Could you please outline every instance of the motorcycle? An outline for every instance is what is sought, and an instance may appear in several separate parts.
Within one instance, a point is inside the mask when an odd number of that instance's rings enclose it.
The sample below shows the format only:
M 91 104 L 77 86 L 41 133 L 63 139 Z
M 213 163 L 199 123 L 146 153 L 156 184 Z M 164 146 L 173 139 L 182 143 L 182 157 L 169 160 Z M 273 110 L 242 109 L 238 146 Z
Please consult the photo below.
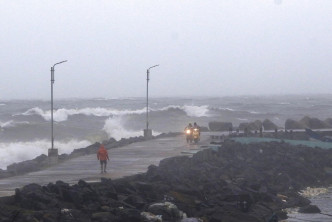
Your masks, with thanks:
M 198 128 L 193 128 L 192 136 L 194 143 L 198 143 L 198 142 L 200 139 L 200 132 Z
M 187 128 L 186 130 L 185 128 L 185 134 L 187 143 L 192 143 L 193 138 L 192 135 L 192 129 L 191 128 Z

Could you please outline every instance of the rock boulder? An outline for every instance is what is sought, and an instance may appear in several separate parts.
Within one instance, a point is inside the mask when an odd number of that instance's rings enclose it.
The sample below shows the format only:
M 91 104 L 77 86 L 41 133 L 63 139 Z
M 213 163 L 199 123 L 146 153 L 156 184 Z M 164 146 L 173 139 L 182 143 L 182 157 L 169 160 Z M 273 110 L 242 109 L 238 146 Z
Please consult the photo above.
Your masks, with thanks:
M 230 131 L 228 130 L 233 129 L 233 126 L 231 122 L 219 122 L 213 121 L 215 122 L 209 122 L 209 129 L 212 131 Z

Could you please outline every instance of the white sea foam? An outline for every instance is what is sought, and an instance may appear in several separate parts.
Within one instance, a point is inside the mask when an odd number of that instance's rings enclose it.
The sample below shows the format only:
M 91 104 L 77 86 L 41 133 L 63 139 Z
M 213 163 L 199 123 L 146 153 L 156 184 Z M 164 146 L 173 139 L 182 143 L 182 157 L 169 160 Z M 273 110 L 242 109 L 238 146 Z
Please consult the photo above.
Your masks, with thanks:
M 188 116 L 193 117 L 199 117 L 208 116 L 207 114 L 209 110 L 207 105 L 199 106 L 192 106 L 186 105 L 184 106 L 183 107 L 184 111 L 186 112 Z
M 103 129 L 108 135 L 109 137 L 113 137 L 114 139 L 119 140 L 122 138 L 126 138 L 133 137 L 141 136 L 143 135 L 143 131 L 141 129 L 140 131 L 128 130 L 123 127 L 123 121 L 121 117 L 109 117 L 105 122 Z M 161 133 L 153 131 L 153 135 L 158 135 Z
M 307 198 L 311 198 L 328 192 L 328 188 L 315 188 L 307 187 L 307 188 L 299 192 L 301 195 Z
M 19 122 L 11 120 L 10 121 L 4 122 L 0 122 L 0 127 L 3 128 L 10 128 L 14 127 L 18 125 L 27 125 L 30 123 L 27 121 L 23 121 Z
M 254 111 L 249 111 L 250 114 L 260 114 L 260 112 Z
M 5 170 L 7 166 L 13 163 L 33 159 L 38 156 L 42 154 L 47 154 L 49 148 L 51 144 L 50 141 L 44 140 L 38 140 L 40 141 L 26 142 L 0 143 L 0 168 Z M 89 141 L 84 140 L 84 141 L 71 140 L 66 142 L 63 141 L 55 142 L 54 146 L 59 149 L 59 154 L 67 153 L 67 154 L 71 153 L 74 149 L 86 147 L 91 144 Z
M 219 108 L 220 110 L 229 111 L 236 111 L 234 109 L 228 108 Z
M 81 115 L 92 116 L 96 116 L 100 117 L 102 116 L 106 117 L 116 115 L 142 114 L 145 113 L 145 109 L 133 110 L 120 110 L 97 107 L 95 108 L 71 109 L 58 109 L 54 111 L 53 115 L 54 121 L 59 122 L 65 121 L 67 120 L 69 116 L 83 114 Z M 45 111 L 37 107 L 34 108 L 30 109 L 22 114 L 23 115 L 39 115 L 43 117 L 48 122 L 51 118 L 51 110 Z
M 146 108 L 134 110 L 122 110 L 107 108 L 96 107 L 96 108 L 71 109 L 63 109 L 65 108 L 54 110 L 53 115 L 54 121 L 59 122 L 66 121 L 69 116 L 82 114 L 88 116 L 100 116 L 98 117 L 105 116 L 103 117 L 119 116 L 135 114 L 143 114 L 146 112 Z M 173 108 L 174 109 L 178 108 L 185 111 L 188 116 L 194 117 L 198 117 L 207 116 L 208 110 L 209 112 L 208 106 L 193 106 L 186 105 L 182 106 L 169 106 L 158 109 L 150 109 L 150 111 L 166 111 Z M 49 110 L 45 111 L 38 107 L 30 109 L 23 113 L 18 115 L 23 115 L 27 116 L 32 115 L 38 115 L 43 117 L 47 121 L 51 121 L 51 111 Z
M 244 118 L 237 118 L 238 120 L 243 121 L 250 121 L 248 119 Z

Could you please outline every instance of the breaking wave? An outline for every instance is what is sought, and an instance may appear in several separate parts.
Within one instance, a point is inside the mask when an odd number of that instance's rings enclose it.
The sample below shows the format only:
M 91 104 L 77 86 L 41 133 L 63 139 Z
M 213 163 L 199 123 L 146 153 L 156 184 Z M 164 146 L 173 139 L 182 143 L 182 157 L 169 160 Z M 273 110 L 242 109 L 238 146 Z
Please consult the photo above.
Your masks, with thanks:
M 249 111 L 250 114 L 256 114 L 254 115 L 260 114 L 262 113 L 255 111 Z
M 27 121 L 18 122 L 11 120 L 10 121 L 4 122 L 0 122 L 0 127 L 3 128 L 10 128 L 15 127 L 19 125 L 27 125 L 30 123 Z
M 184 106 L 183 107 L 184 111 L 186 112 L 188 116 L 193 117 L 199 117 L 208 116 L 208 114 L 209 110 L 207 105 L 199 106 L 190 106 L 186 105 Z
M 78 114 L 89 116 L 107 117 L 118 116 L 137 114 L 145 114 L 146 108 L 134 110 L 122 110 L 106 108 L 97 107 L 95 108 L 71 109 L 60 109 L 54 110 L 53 115 L 54 121 L 59 122 L 68 120 L 68 117 L 74 115 L 80 115 Z M 183 106 L 169 106 L 158 109 L 150 109 L 150 112 L 167 111 L 171 109 L 179 109 L 184 111 L 188 116 L 193 117 L 199 117 L 208 116 L 209 109 L 207 105 L 199 106 L 193 106 L 185 105 Z M 38 107 L 30 109 L 20 115 L 28 116 L 33 115 L 37 115 L 41 116 L 44 120 L 49 121 L 51 120 L 51 111 L 49 110 L 45 111 Z
M 299 192 L 299 194 L 307 198 L 311 198 L 328 192 L 328 188 L 315 188 L 307 187 L 307 188 Z
M 82 115 L 104 117 L 116 115 L 117 115 L 140 114 L 145 113 L 145 109 L 135 110 L 120 110 L 97 107 L 97 108 L 72 109 L 58 109 L 53 112 L 53 115 L 54 121 L 59 122 L 65 121 L 67 120 L 69 116 L 82 114 Z M 51 120 L 51 110 L 45 111 L 37 107 L 34 108 L 30 109 L 21 115 L 39 115 L 41 116 L 47 121 Z
M 40 141 L 28 142 L 20 142 L 4 143 L 0 143 L 0 169 L 6 169 L 7 166 L 13 163 L 32 159 L 42 154 L 47 154 L 50 147 L 50 141 L 46 140 L 38 140 Z M 81 141 L 71 140 L 67 142 L 57 142 L 56 140 L 54 146 L 59 149 L 59 154 L 67 153 L 66 154 L 71 153 L 74 149 L 81 148 L 89 146 L 91 142 L 85 140 Z
M 229 108 L 219 108 L 219 110 L 226 111 L 230 111 L 231 112 L 236 111 L 236 110 Z
M 103 129 L 108 135 L 108 136 L 113 138 L 117 140 L 119 140 L 122 138 L 127 138 L 141 136 L 143 135 L 143 131 L 142 130 L 138 131 L 130 130 L 125 129 L 123 125 L 124 124 L 122 119 L 121 117 L 118 117 L 114 118 L 108 118 L 105 122 Z M 152 134 L 154 135 L 158 135 L 161 133 L 153 131 Z
M 243 118 L 236 118 L 240 121 L 249 121 L 249 119 Z

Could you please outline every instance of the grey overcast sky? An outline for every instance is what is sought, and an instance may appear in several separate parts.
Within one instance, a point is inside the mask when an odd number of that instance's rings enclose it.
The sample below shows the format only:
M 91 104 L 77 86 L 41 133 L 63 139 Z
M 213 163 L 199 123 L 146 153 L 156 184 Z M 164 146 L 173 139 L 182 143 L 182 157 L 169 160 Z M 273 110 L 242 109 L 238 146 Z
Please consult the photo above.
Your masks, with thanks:
M 92 97 L 144 97 L 146 92 L 146 68 L 160 63 L 160 66 L 151 70 L 150 93 L 151 97 L 166 96 L 212 96 L 277 94 L 332 93 L 332 0 L 74 0 L 0 0 L 0 99 L 26 98 L 30 99 L 37 98 L 47 99 L 50 95 L 50 67 L 57 62 L 68 59 L 68 62 L 55 67 L 55 98 Z

